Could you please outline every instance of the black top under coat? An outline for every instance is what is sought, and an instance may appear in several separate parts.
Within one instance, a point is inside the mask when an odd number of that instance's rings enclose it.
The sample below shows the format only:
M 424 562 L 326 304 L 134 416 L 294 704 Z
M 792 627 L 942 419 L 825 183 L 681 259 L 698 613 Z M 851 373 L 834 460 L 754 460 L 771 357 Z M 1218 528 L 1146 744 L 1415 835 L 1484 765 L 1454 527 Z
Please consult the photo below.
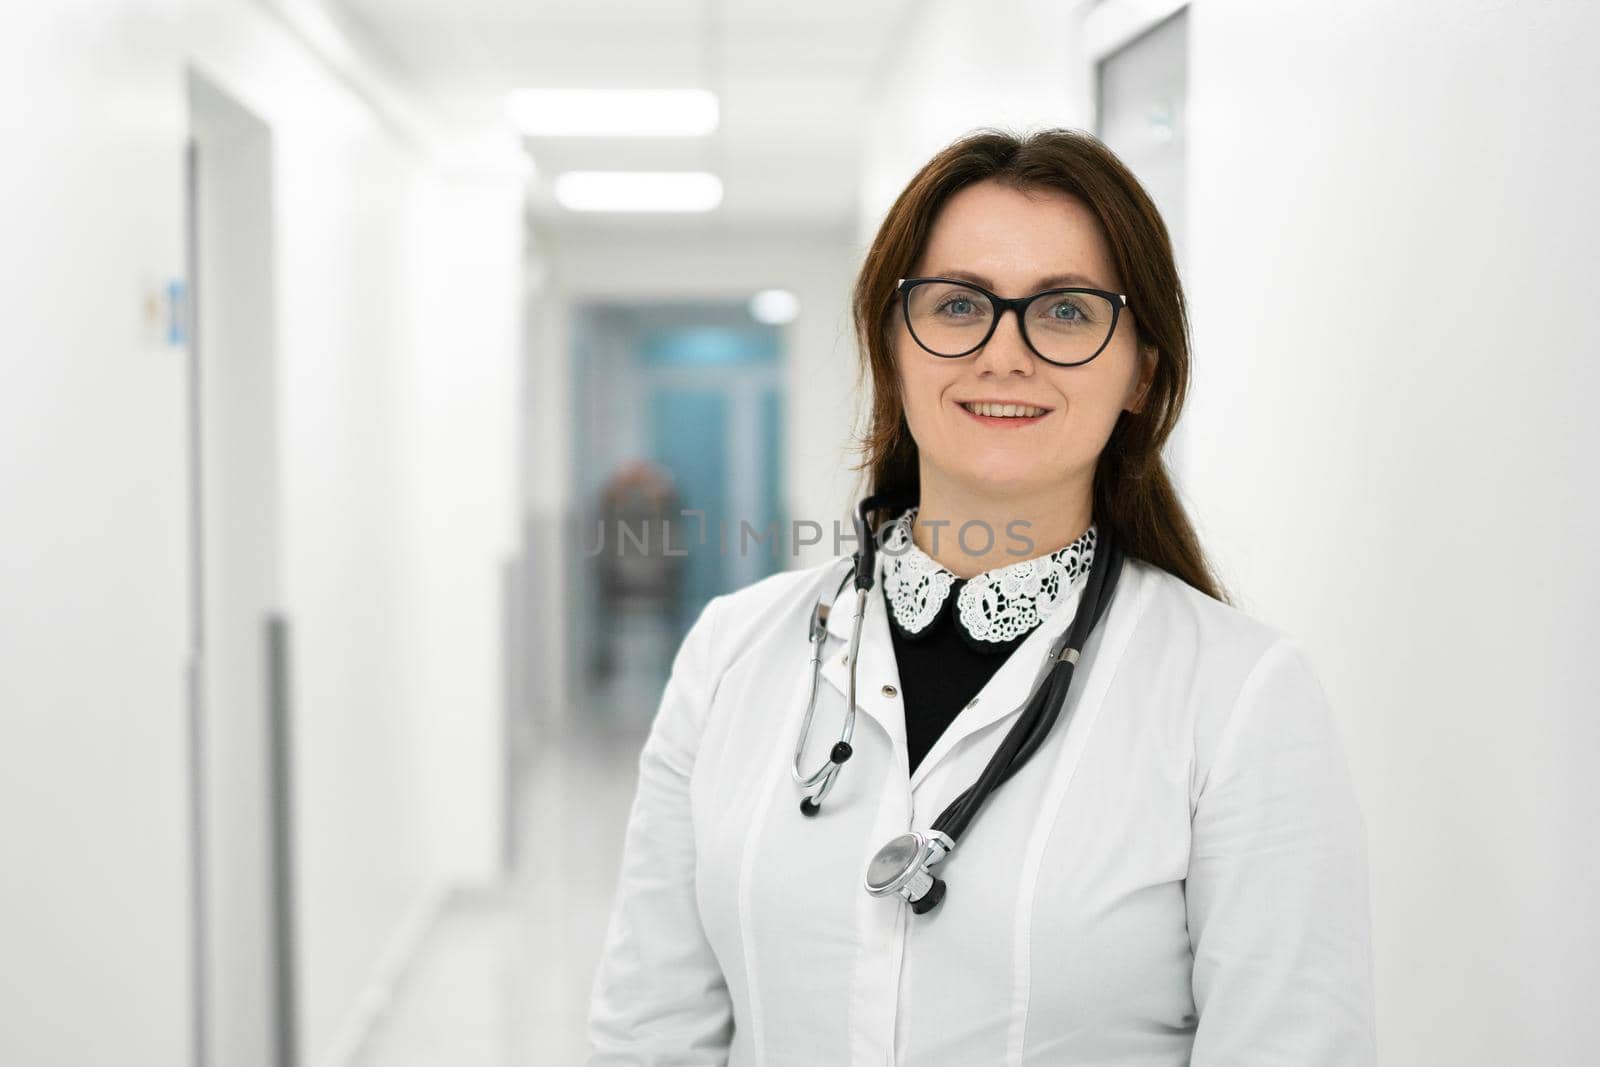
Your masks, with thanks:
M 916 634 L 902 628 L 884 591 L 879 593 L 884 597 L 902 692 L 910 770 L 914 771 L 941 735 L 1005 662 L 1011 652 L 1029 636 L 1033 628 L 1004 643 L 982 642 L 970 637 L 955 618 L 956 603 L 966 579 L 956 579 L 933 621 Z

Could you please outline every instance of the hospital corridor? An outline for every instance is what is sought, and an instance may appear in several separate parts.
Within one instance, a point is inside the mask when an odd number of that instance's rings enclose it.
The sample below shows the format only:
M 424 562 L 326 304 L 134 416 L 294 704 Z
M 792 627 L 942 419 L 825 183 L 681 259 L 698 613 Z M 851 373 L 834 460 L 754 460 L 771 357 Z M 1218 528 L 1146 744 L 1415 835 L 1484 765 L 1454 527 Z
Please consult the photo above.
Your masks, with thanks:
M 1600 8 L 1580 0 L 882 0 L 4 0 L 0 24 L 0 1064 L 17 1067 L 601 1067 L 614 1064 L 1159 1064 L 1211 1065 L 1291 1064 L 1383 1067 L 1577 1067 L 1600 1062 L 1600 774 L 1598 418 Z M 914 472 L 920 513 L 993 515 L 1054 469 L 1073 495 L 1022 594 L 983 566 L 885 563 L 860 546 L 885 471 Z M 1214 824 L 1261 860 L 1359 828 L 1360 863 L 1307 861 L 1307 897 L 1253 897 L 1260 922 L 1309 921 L 1304 938 L 1222 942 L 1242 903 L 1201 939 L 1209 806 L 1253 790 L 1282 806 L 1327 780 L 1341 793 L 1273 837 L 1268 807 Z M 1239 1006 L 1284 974 L 1348 1010 L 1354 1039 L 1294 1029 L 1330 1008 Z M 1224 677 L 1267 634 L 1318 682 L 1276 690 L 1270 655 Z M 1053 680 L 1030 692 L 976 628 L 994 623 Z M 1193 958 L 1194 981 L 1167 1003 L 1131 967 Z M 1203 723 L 1210 691 L 1260 711 L 1217 742 Z M 888 884 L 878 836 L 889 825 L 922 851 Z M 1102 942 L 1131 970 L 1081 982 Z M 1117 907 L 1179 908 L 1171 931 Z M 1156 627 L 1235 626 L 1191 643 Z M 1336 949 L 1357 979 L 1318 970 Z

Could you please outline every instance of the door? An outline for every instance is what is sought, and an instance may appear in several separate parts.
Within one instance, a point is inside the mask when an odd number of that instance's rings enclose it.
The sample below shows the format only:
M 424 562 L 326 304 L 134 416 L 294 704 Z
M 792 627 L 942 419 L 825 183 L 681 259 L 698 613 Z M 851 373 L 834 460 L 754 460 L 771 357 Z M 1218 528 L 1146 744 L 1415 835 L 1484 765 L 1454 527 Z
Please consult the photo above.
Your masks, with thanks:
M 188 163 L 188 238 L 193 312 L 189 369 L 194 616 L 190 708 L 194 851 L 193 892 L 196 938 L 197 1064 L 242 1067 L 292 1064 L 295 1057 L 287 818 L 287 632 L 277 612 L 279 527 L 270 129 L 210 81 L 192 71 L 187 82 L 192 132 Z
M 1126 163 L 1153 198 L 1169 230 L 1181 276 L 1185 273 L 1187 244 L 1187 161 L 1188 9 L 1184 6 L 1099 59 L 1096 69 L 1097 95 L 1097 135 Z M 1165 448 L 1165 457 L 1181 482 L 1186 424 L 1182 420 Z

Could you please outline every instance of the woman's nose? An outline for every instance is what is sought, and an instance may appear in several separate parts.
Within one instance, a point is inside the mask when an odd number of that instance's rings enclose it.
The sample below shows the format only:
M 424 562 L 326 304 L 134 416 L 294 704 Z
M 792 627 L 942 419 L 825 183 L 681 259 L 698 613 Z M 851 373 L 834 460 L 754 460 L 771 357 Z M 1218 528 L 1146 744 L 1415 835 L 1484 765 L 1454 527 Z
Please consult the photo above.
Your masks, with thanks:
M 1020 314 L 1010 307 L 1001 311 L 994 331 L 986 342 L 978 349 L 976 367 L 981 372 L 988 370 L 998 375 L 1013 373 L 1030 374 L 1034 371 L 1034 355 L 1022 334 Z

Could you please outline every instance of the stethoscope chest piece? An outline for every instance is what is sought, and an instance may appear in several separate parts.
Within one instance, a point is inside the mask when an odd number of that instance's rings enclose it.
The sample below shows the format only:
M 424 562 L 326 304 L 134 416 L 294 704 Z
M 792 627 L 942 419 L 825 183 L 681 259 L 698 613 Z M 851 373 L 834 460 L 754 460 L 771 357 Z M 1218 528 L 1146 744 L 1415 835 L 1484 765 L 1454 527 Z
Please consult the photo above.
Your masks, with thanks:
M 945 894 L 945 883 L 930 873 L 929 868 L 943 859 L 954 848 L 955 842 L 941 830 L 911 831 L 897 836 L 881 848 L 870 862 L 864 882 L 866 890 L 874 896 L 900 895 L 911 904 L 913 912 L 921 914 L 937 906 Z

